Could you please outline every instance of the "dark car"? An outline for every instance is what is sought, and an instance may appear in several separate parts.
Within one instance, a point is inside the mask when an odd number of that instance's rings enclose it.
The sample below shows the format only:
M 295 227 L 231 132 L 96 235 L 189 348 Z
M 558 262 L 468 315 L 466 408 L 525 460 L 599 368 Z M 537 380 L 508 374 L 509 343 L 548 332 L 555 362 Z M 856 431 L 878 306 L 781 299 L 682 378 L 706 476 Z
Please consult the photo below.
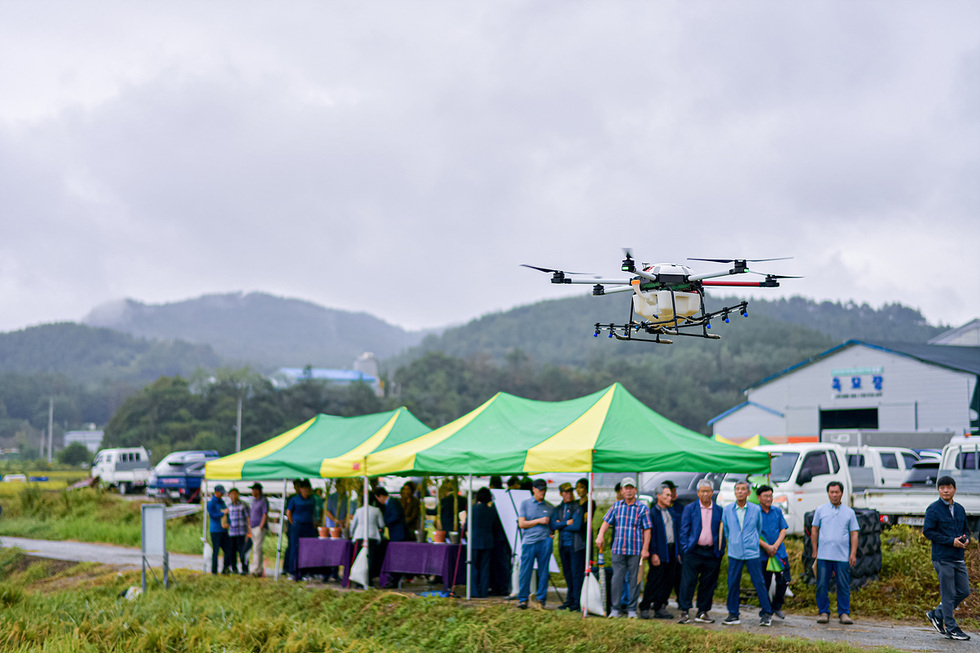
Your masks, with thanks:
M 940 462 L 931 459 L 921 460 L 913 464 L 901 487 L 928 486 L 934 486 L 937 479 Z
M 699 480 L 706 479 L 711 482 L 714 490 L 712 500 L 716 500 L 721 481 L 724 474 L 701 472 L 657 472 L 643 475 L 641 494 L 654 496 L 658 487 L 666 481 L 672 481 L 677 487 L 677 498 L 674 504 L 677 509 L 683 509 L 687 504 L 697 501 L 697 488 Z

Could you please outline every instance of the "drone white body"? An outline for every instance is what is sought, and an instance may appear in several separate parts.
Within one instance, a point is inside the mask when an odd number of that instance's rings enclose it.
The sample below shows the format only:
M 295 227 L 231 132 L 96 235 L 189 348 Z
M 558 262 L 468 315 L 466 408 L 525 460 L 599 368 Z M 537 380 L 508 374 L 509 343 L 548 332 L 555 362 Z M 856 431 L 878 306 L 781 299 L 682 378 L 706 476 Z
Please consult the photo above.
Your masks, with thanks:
M 696 275 L 689 266 L 674 263 L 641 264 L 638 270 L 628 248 L 620 269 L 636 276 L 624 279 L 574 279 L 570 277 L 584 274 L 524 264 L 526 267 L 553 274 L 551 282 L 556 284 L 593 283 L 593 295 L 599 296 L 619 292 L 632 292 L 629 321 L 621 324 L 594 324 L 594 334 L 597 338 L 602 330 L 606 330 L 609 337 L 624 340 L 639 340 L 668 344 L 673 342 L 662 337 L 666 335 L 681 335 L 717 339 L 721 336 L 709 332 L 712 319 L 718 317 L 728 323 L 730 312 L 747 316 L 747 301 L 712 312 L 706 311 L 704 301 L 705 286 L 778 287 L 778 279 L 790 277 L 756 272 L 748 268 L 749 259 L 689 259 L 734 265 L 728 270 Z M 719 281 L 717 277 L 754 274 L 765 277 L 764 281 Z M 652 340 L 635 337 L 641 331 L 656 338 Z M 754 259 L 753 262 L 785 259 Z M 606 285 L 614 286 L 606 291 Z

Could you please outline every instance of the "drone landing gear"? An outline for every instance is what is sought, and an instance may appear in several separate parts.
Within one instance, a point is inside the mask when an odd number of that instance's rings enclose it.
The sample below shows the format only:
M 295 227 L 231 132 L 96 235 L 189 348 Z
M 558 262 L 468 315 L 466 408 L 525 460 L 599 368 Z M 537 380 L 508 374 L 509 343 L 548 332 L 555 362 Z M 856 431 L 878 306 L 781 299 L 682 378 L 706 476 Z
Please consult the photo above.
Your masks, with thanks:
M 730 315 L 738 313 L 747 318 L 747 301 L 743 301 L 736 305 L 720 309 L 711 313 L 705 313 L 702 296 L 701 315 L 695 318 L 675 319 L 665 323 L 635 322 L 631 306 L 630 321 L 624 324 L 610 324 L 594 323 L 594 337 L 598 337 L 602 331 L 606 331 L 609 338 L 628 341 L 651 342 L 659 344 L 673 344 L 673 341 L 662 336 L 686 336 L 717 340 L 721 339 L 720 335 L 709 332 L 712 318 L 719 317 L 728 324 Z M 654 338 L 636 337 L 642 331 L 645 336 L 650 334 Z M 691 329 L 690 333 L 684 329 Z

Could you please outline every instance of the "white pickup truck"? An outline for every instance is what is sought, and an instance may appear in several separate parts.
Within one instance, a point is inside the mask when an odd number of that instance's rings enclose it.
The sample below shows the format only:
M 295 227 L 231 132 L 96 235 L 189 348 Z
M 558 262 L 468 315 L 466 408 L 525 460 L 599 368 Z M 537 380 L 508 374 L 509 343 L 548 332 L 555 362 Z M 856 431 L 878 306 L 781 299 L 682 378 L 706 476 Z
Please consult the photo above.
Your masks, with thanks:
M 845 451 L 840 445 L 815 442 L 808 443 L 765 446 L 755 449 L 772 454 L 771 471 L 768 481 L 764 475 L 752 476 L 749 480 L 755 485 L 767 483 L 773 487 L 774 505 L 782 509 L 791 533 L 803 533 L 804 514 L 827 502 L 826 485 L 832 481 L 840 481 L 844 488 L 844 496 L 850 496 L 853 490 L 852 480 L 846 464 Z M 736 481 L 745 478 L 746 474 L 727 474 L 721 484 L 717 502 L 721 505 L 734 502 L 734 486 Z
M 849 446 L 844 449 L 855 492 L 864 488 L 886 488 L 897 489 L 901 487 L 914 463 L 919 462 L 920 456 L 911 449 L 899 447 L 867 446 Z
M 892 489 L 876 488 L 871 474 L 880 474 L 880 470 L 863 470 L 854 474 L 869 477 L 854 479 L 846 463 L 846 451 L 839 445 L 820 442 L 760 447 L 756 450 L 772 453 L 772 466 L 768 482 L 774 489 L 774 505 L 782 508 L 791 533 L 802 533 L 804 514 L 827 502 L 826 486 L 831 481 L 838 481 L 844 486 L 844 495 L 852 507 L 878 510 L 885 522 L 921 525 L 926 507 L 938 498 L 935 488 L 913 489 Z M 944 450 L 939 475 L 950 475 L 956 479 L 958 488 L 956 499 L 966 510 L 972 530 L 976 530 L 980 514 L 980 438 L 974 443 L 951 443 Z M 734 483 L 745 474 L 728 474 L 722 482 L 717 503 L 724 505 L 734 501 Z M 756 485 L 767 482 L 765 475 L 749 478 Z
M 965 508 L 971 532 L 976 532 L 980 526 L 980 437 L 958 438 L 944 447 L 937 477 L 950 476 L 956 481 L 957 490 L 955 500 Z M 869 489 L 853 498 L 854 506 L 878 509 L 884 523 L 922 526 L 926 508 L 939 497 L 934 485 L 897 489 Z
M 145 488 L 151 477 L 153 470 L 151 465 L 149 452 L 143 446 L 133 448 L 121 448 L 105 449 L 98 452 L 93 462 L 91 473 L 93 477 L 98 477 L 103 486 L 112 489 L 118 489 L 120 494 L 126 494 L 132 490 Z

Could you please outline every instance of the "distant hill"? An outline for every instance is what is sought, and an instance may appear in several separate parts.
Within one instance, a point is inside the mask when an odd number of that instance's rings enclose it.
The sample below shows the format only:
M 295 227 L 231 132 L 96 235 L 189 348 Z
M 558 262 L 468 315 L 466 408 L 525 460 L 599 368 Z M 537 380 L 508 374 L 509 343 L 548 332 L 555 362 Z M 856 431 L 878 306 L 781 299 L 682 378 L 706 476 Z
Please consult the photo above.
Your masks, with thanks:
M 277 297 L 262 293 L 213 294 L 164 305 L 149 305 L 131 299 L 99 306 L 82 320 L 87 325 L 105 327 L 144 338 L 180 339 L 194 343 L 210 345 L 219 355 L 235 364 L 249 364 L 269 370 L 282 366 L 301 367 L 306 366 L 348 368 L 362 352 L 371 351 L 379 358 L 391 357 L 420 342 L 425 333 L 407 331 L 366 313 L 356 313 L 326 308 L 307 301 Z
M 221 365 L 221 358 L 208 345 L 196 345 L 178 340 L 151 340 L 135 337 L 105 328 L 96 328 L 73 323 L 58 323 L 32 327 L 14 332 L 0 333 L 0 372 L 35 373 L 60 373 L 80 383 L 122 381 L 138 385 L 150 382 L 164 375 L 189 375 L 198 367 L 215 368 Z
M 673 352 L 695 347 L 711 350 L 724 349 L 744 353 L 757 347 L 815 353 L 851 338 L 913 342 L 925 342 L 949 327 L 930 326 L 919 311 L 897 304 L 875 309 L 865 304 L 820 302 L 798 297 L 774 300 L 750 299 L 748 318 L 733 315 L 728 324 L 717 318 L 712 325 L 713 332 L 723 336 L 721 341 L 707 341 L 698 338 L 675 337 L 673 346 L 624 342 L 608 338 L 606 333 L 593 337 L 594 323 L 625 322 L 629 316 L 629 298 L 618 295 L 601 297 L 583 296 L 545 301 L 483 316 L 462 326 L 447 329 L 441 334 L 428 336 L 414 349 L 388 362 L 387 368 L 392 369 L 429 351 L 438 351 L 461 358 L 480 356 L 502 363 L 510 352 L 519 348 L 536 362 L 558 365 L 584 366 L 601 359 L 642 355 L 671 356 Z M 731 297 L 712 297 L 707 300 L 708 311 L 737 303 L 739 299 Z

